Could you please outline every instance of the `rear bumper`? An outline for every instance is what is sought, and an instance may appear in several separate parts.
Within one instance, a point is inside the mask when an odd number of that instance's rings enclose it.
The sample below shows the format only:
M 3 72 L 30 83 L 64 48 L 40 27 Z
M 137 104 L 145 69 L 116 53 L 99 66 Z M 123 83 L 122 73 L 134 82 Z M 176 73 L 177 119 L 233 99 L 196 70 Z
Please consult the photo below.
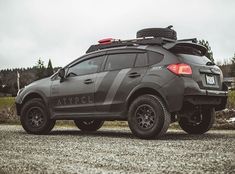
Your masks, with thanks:
M 161 88 L 164 91 L 162 92 L 163 96 L 166 96 L 166 101 L 168 108 L 170 112 L 176 112 L 180 111 L 186 107 L 190 104 L 195 106 L 205 105 L 209 105 L 217 110 L 221 110 L 225 108 L 227 103 L 228 88 L 224 83 L 223 86 L 222 90 L 201 89 L 197 83 L 191 78 L 187 77 L 177 77 L 173 79 L 168 83 Z
M 220 91 L 210 90 L 206 90 L 206 95 L 212 96 L 223 97 L 227 97 L 228 95 L 228 91 Z
M 201 89 L 200 89 L 198 85 L 195 81 L 194 81 L 190 79 L 184 79 L 185 86 L 185 90 L 183 102 L 185 105 L 185 102 L 192 103 L 190 104 L 197 105 L 210 105 L 216 108 L 214 109 L 217 110 L 221 110 L 225 108 L 227 103 L 228 89 L 226 85 L 224 83 L 222 86 L 222 90 Z
M 213 106 L 217 112 L 217 110 L 220 110 L 225 109 L 227 102 L 227 96 L 220 96 L 216 95 L 218 96 L 208 95 L 194 95 L 190 96 L 184 96 L 183 104 L 184 102 L 183 106 L 188 105 L 185 103 L 189 103 L 196 106 L 207 105 Z
M 187 94 L 184 96 L 199 96 L 197 95 L 201 96 L 205 96 L 218 97 L 227 97 L 228 95 L 228 91 L 224 91 L 210 90 L 198 90 L 198 92 L 193 94 Z

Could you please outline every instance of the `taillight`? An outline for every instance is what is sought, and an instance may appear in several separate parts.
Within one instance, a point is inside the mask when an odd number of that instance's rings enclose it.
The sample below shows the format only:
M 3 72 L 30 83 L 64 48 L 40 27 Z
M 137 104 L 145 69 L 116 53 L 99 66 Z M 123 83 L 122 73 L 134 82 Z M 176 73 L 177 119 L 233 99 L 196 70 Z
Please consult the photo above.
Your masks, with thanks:
M 190 65 L 184 64 L 171 64 L 167 66 L 167 69 L 174 73 L 174 74 L 181 75 L 190 75 L 192 74 L 192 70 Z

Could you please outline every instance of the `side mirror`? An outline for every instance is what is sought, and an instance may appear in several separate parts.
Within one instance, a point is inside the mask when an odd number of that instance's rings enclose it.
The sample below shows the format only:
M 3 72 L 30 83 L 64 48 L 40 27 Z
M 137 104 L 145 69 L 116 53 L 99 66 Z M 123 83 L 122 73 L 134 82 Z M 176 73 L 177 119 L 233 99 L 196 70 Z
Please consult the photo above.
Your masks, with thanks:
M 62 82 L 65 77 L 65 71 L 62 67 L 58 72 L 58 75 L 61 79 Z

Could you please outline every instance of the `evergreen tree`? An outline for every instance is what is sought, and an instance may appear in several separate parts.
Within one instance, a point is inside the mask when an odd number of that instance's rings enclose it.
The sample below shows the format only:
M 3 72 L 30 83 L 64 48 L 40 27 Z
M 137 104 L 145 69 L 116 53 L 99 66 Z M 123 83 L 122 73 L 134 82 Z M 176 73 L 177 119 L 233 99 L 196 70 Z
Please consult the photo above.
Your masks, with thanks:
M 47 70 L 47 76 L 49 77 L 50 76 L 54 73 L 52 63 L 50 58 L 48 63 Z
M 231 59 L 230 73 L 230 76 L 235 77 L 235 52 L 234 55 Z
M 202 39 L 203 40 L 200 40 L 197 42 L 207 48 L 207 52 L 206 52 L 205 56 L 213 62 L 214 62 L 213 53 L 209 44 L 209 42 Z
M 36 77 L 37 79 L 41 79 L 45 77 L 46 75 L 46 69 L 44 65 L 44 63 L 41 59 L 40 57 L 35 67 L 36 69 Z

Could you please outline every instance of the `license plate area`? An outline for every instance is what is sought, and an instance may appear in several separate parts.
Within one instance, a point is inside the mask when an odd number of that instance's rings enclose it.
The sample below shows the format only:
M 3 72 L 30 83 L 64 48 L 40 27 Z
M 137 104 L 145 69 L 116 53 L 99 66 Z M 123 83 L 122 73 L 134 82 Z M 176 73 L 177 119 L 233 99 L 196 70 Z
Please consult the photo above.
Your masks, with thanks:
M 209 85 L 215 85 L 215 77 L 212 75 L 207 75 L 205 76 L 206 78 L 206 83 Z

